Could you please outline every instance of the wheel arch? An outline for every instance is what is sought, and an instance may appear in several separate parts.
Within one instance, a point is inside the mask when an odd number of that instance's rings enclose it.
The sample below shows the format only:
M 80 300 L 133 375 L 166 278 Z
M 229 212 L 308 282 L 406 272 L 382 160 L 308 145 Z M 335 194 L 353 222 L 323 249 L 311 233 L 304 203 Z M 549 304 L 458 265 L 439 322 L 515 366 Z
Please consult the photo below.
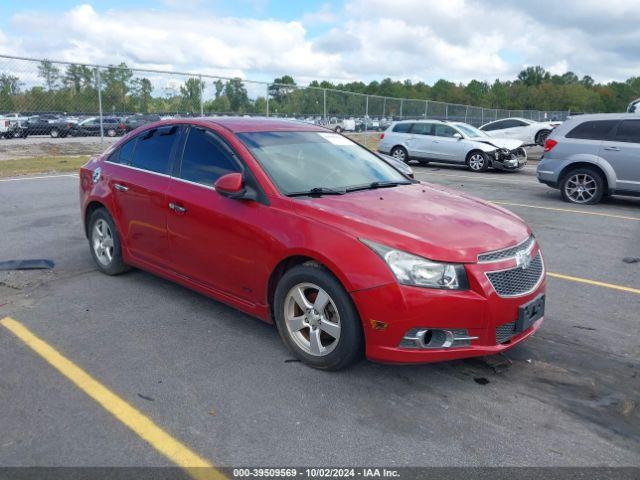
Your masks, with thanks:
M 98 209 L 103 208 L 111 215 L 111 214 L 105 204 L 101 202 L 96 200 L 92 200 L 86 206 L 83 218 L 84 222 L 84 226 L 85 236 L 89 239 L 89 230 L 88 232 L 89 224 L 89 220 L 92 214 Z
M 609 192 L 611 188 L 609 178 L 606 171 L 599 165 L 595 163 L 583 161 L 568 164 L 563 168 L 558 176 L 558 185 L 562 186 L 563 179 L 573 171 L 582 168 L 589 168 L 594 170 L 600 174 L 603 180 L 604 184 L 604 191 Z
M 278 283 L 287 271 L 297 266 L 307 263 L 314 263 L 326 269 L 342 285 L 349 295 L 352 289 L 349 280 L 330 262 L 310 252 L 296 252 L 280 260 L 272 270 L 267 283 L 266 295 L 266 299 L 269 311 L 269 320 L 274 321 L 274 313 L 273 309 L 274 305 L 275 293 Z

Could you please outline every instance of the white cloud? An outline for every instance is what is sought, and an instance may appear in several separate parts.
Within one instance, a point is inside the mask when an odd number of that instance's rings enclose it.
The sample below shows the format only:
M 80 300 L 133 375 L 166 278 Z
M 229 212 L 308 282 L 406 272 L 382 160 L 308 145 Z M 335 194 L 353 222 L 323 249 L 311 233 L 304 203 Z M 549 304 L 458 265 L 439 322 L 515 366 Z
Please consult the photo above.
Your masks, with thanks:
M 633 2 L 622 0 L 564 0 L 561 7 L 556 0 L 538 0 L 534 3 L 499 0 L 348 0 L 339 8 L 326 3 L 301 16 L 299 21 L 288 21 L 221 16 L 198 6 L 200 0 L 164 0 L 157 9 L 117 9 L 98 11 L 85 3 L 62 13 L 38 11 L 14 15 L 10 23 L 11 36 L 6 28 L 0 34 L 0 51 L 30 56 L 95 63 L 118 63 L 125 60 L 129 65 L 265 79 L 291 73 L 299 82 L 315 78 L 338 80 L 371 80 L 385 77 L 433 80 L 441 78 L 457 81 L 476 79 L 514 78 L 525 65 L 542 65 L 557 74 L 569 69 L 580 75 L 589 74 L 599 81 L 626 78 L 639 73 L 640 11 Z M 319 26 L 329 27 L 328 33 L 309 35 Z M 237 0 L 259 4 L 264 0 Z

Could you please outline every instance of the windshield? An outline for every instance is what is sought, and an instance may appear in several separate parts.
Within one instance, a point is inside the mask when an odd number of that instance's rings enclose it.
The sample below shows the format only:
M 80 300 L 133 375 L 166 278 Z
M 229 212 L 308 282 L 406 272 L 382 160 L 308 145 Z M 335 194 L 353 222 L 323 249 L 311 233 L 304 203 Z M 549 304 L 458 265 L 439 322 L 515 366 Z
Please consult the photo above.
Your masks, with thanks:
M 412 183 L 395 169 L 372 153 L 347 138 L 335 133 L 313 132 L 289 132 L 264 132 L 242 133 L 238 135 L 283 194 L 287 195 L 321 189 L 326 193 L 337 193 L 360 187 L 370 186 L 374 189 L 381 184 L 401 184 Z
M 466 124 L 455 124 L 456 127 L 460 130 L 467 136 L 472 138 L 479 137 L 487 137 L 488 135 L 484 132 L 470 125 Z

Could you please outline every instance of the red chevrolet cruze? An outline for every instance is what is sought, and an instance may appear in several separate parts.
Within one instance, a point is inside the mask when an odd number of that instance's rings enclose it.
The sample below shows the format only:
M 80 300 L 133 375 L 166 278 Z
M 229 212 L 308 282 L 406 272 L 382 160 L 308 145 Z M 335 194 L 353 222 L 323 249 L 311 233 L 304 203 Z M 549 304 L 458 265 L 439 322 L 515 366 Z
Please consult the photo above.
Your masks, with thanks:
M 339 134 L 311 125 L 275 119 L 204 118 L 171 120 L 149 124 L 127 135 L 102 155 L 92 158 L 80 171 L 80 191 L 82 214 L 93 257 L 100 271 L 112 275 L 124 273 L 131 265 L 168 278 L 276 325 L 282 340 L 300 360 L 319 369 L 341 369 L 362 356 L 381 362 L 418 363 L 493 354 L 514 346 L 537 330 L 543 322 L 545 278 L 543 257 L 529 227 L 520 218 L 501 208 L 451 190 L 411 179 L 380 157 Z

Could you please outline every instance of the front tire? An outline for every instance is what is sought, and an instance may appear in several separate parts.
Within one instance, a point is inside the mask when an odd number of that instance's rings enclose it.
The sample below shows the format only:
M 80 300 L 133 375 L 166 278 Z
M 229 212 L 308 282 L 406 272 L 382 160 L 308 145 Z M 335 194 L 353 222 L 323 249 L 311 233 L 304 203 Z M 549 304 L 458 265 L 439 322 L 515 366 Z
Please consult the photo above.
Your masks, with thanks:
M 392 157 L 396 158 L 396 159 L 408 164 L 410 159 L 407 151 L 404 147 L 400 146 L 395 146 L 397 147 L 393 147 L 390 153 Z
M 467 165 L 469 169 L 475 172 L 483 172 L 488 170 L 489 166 L 489 158 L 484 152 L 476 151 L 470 153 L 467 159 Z
M 590 168 L 579 168 L 569 172 L 563 177 L 560 187 L 561 193 L 564 200 L 571 203 L 590 205 L 600 202 L 604 194 L 604 181 L 600 173 Z
M 50 131 L 50 137 L 53 138 L 58 138 L 60 135 L 60 133 L 58 129 L 55 128 Z
M 343 369 L 361 358 L 363 350 L 363 334 L 359 316 L 348 293 L 336 278 L 324 268 L 317 264 L 309 262 L 292 268 L 286 272 L 277 285 L 274 300 L 275 319 L 279 333 L 283 341 L 296 357 L 309 366 L 320 369 L 333 371 Z
M 120 238 L 112 218 L 104 208 L 100 208 L 93 212 L 90 218 L 88 233 L 91 253 L 95 263 L 100 270 L 107 275 L 117 275 L 127 271 L 131 268 L 123 262 Z

